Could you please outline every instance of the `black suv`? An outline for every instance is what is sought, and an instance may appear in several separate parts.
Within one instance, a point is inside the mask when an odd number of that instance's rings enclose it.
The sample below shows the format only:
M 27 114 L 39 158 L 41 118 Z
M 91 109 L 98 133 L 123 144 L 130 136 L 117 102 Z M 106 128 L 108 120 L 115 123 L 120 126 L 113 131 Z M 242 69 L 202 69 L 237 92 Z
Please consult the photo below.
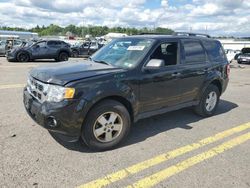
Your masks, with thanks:
M 64 42 L 65 41 L 55 40 L 43 40 L 38 42 L 37 42 L 29 46 L 24 47 L 16 48 L 7 53 L 6 57 L 8 61 L 13 61 L 26 62 L 37 59 L 54 59 L 57 61 L 67 61 L 71 53 L 70 45 Z
M 66 63 L 35 68 L 30 72 L 27 85 L 24 90 L 24 104 L 29 115 L 40 125 L 59 136 L 66 141 L 75 141 L 80 138 L 91 148 L 95 150 L 106 150 L 114 147 L 122 141 L 128 134 L 131 124 L 141 119 L 179 109 L 193 106 L 195 112 L 204 117 L 212 116 L 216 110 L 220 97 L 227 87 L 229 78 L 229 65 L 223 49 L 219 41 L 206 37 L 197 36 L 193 34 L 177 34 L 172 36 L 162 35 L 146 35 L 132 36 L 114 40 L 96 53 L 87 61 L 72 64 Z
M 101 45 L 97 42 L 93 41 L 90 42 L 85 42 L 81 44 L 75 45 L 77 46 L 72 46 L 71 48 L 73 58 L 74 57 L 85 56 L 89 56 L 93 54 L 103 46 Z

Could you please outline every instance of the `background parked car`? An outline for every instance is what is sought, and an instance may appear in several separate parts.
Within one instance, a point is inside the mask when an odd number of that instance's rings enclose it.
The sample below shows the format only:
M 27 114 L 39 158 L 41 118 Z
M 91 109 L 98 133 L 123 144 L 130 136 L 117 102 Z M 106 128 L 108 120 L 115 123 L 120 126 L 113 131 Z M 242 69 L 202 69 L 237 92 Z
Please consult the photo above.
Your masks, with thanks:
M 239 64 L 246 63 L 250 63 L 250 47 L 248 48 L 243 48 L 241 51 L 241 55 L 240 53 L 237 60 Z
M 26 62 L 31 60 L 40 59 L 54 59 L 57 61 L 67 61 L 71 54 L 70 45 L 62 41 L 58 40 L 42 40 L 31 45 L 27 45 L 27 46 L 14 49 L 7 53 L 7 60 L 9 61 L 13 61 Z
M 102 45 L 95 41 L 92 41 L 88 42 L 84 42 L 80 44 L 79 44 L 76 46 L 71 47 L 72 52 L 72 56 L 75 57 L 84 56 L 82 55 L 86 56 L 90 56 L 91 55 L 101 48 L 104 45 Z
M 19 47 L 23 44 L 23 41 L 18 39 L 7 39 L 9 40 L 4 40 L 0 42 L 0 55 L 4 55 L 8 52 L 6 51 Z

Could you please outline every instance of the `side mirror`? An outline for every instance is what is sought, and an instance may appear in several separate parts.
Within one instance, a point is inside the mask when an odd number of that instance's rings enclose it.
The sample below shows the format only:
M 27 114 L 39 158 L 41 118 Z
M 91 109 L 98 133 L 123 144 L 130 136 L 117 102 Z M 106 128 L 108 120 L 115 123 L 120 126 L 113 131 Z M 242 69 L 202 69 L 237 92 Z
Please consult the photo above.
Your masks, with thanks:
M 149 70 L 147 71 L 159 69 L 162 67 L 164 67 L 165 63 L 164 60 L 160 59 L 151 59 L 146 65 L 144 68 L 144 70 Z

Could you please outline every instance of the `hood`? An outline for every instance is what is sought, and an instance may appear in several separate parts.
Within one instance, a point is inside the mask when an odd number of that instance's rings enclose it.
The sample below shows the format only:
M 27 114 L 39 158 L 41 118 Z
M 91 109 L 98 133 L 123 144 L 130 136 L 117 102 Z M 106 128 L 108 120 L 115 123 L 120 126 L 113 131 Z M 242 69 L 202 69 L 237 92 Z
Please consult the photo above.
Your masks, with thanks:
M 95 63 L 91 61 L 83 61 L 81 62 L 76 62 L 56 63 L 52 65 L 48 65 L 35 68 L 31 69 L 30 75 L 34 78 L 43 82 L 48 83 L 59 85 L 64 85 L 70 82 L 86 78 L 113 73 L 122 71 L 123 69 L 118 68 L 108 65 L 97 63 Z

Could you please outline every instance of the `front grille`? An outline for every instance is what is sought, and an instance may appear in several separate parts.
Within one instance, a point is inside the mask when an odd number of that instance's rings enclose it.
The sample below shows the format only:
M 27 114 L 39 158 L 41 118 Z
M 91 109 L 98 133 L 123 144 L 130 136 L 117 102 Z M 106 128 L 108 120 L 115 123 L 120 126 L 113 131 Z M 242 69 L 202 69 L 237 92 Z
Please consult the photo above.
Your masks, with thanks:
M 37 80 L 34 80 L 36 79 L 30 77 L 28 81 L 27 89 L 29 93 L 41 103 L 43 103 L 44 102 L 46 97 L 46 93 L 45 89 L 47 86 L 47 84 L 45 84 Z

